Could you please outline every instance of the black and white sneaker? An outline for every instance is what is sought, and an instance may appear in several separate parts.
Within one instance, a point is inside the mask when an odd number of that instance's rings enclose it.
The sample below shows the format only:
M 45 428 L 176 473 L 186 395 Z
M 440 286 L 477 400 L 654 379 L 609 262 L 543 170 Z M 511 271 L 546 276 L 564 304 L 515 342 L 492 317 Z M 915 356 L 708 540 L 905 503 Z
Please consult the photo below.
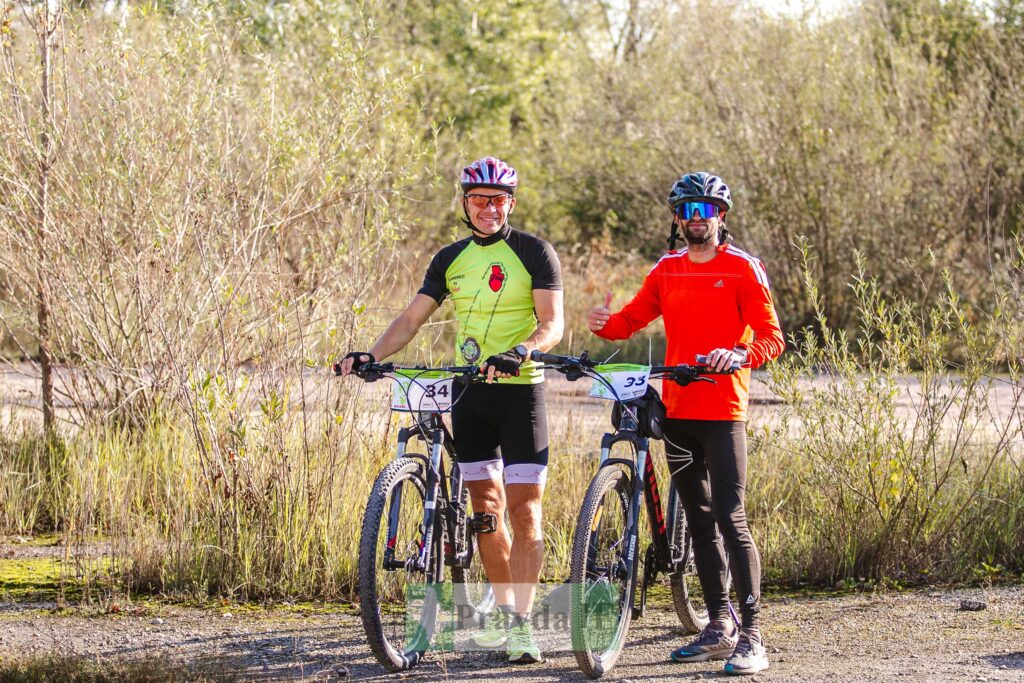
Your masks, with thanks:
M 724 673 L 734 675 L 753 675 L 770 667 L 764 644 L 759 631 L 751 629 L 740 629 L 739 637 L 734 651 L 725 665 Z

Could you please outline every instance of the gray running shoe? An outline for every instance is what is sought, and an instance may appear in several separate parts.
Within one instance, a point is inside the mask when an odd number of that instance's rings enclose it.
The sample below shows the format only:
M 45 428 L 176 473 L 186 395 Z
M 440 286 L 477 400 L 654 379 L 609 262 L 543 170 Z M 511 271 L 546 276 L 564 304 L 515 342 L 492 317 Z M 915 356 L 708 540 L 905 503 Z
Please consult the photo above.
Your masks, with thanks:
M 671 660 L 678 663 L 691 662 L 701 662 L 713 659 L 726 659 L 732 654 L 737 644 L 737 635 L 734 628 L 732 634 L 727 634 L 725 621 L 711 620 L 697 637 L 685 645 L 671 652 Z
M 753 675 L 770 667 L 762 639 L 758 630 L 741 629 L 735 650 L 725 665 L 724 670 L 726 674 L 739 675 Z

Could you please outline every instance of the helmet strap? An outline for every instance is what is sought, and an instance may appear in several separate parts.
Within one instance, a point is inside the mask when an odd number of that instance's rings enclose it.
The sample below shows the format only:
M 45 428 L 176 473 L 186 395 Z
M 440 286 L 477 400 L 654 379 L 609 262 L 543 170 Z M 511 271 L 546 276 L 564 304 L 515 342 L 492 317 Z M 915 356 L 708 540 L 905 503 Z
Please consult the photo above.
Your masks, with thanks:
M 673 219 L 671 226 L 670 235 L 667 241 L 669 246 L 669 251 L 674 251 L 676 248 L 676 243 L 680 238 L 678 232 L 678 225 L 677 221 Z
M 466 213 L 466 217 L 460 219 L 469 230 L 476 236 L 483 239 L 493 236 L 480 232 L 473 224 Z M 508 224 L 507 219 L 499 228 L 498 232 L 502 232 Z

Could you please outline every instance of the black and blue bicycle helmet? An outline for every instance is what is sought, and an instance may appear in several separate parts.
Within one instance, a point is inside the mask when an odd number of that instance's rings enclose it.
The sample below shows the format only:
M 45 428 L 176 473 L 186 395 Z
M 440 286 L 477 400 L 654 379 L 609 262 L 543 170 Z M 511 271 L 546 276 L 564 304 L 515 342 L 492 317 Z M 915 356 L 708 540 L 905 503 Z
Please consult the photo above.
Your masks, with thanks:
M 720 177 L 703 171 L 685 174 L 673 185 L 668 198 L 669 205 L 674 210 L 682 203 L 690 201 L 705 201 L 717 204 L 726 211 L 731 210 L 733 204 L 729 187 Z

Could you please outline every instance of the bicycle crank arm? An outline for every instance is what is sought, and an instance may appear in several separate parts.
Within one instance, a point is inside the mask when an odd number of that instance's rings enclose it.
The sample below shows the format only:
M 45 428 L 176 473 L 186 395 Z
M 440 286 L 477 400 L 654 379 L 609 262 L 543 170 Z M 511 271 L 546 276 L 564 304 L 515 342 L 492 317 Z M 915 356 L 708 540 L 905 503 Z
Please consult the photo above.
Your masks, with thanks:
M 640 582 L 639 606 L 633 606 L 633 618 L 640 618 L 645 614 L 648 589 L 656 582 L 657 574 L 657 561 L 655 549 L 653 544 L 647 546 L 644 561 L 644 569 L 643 576 Z

